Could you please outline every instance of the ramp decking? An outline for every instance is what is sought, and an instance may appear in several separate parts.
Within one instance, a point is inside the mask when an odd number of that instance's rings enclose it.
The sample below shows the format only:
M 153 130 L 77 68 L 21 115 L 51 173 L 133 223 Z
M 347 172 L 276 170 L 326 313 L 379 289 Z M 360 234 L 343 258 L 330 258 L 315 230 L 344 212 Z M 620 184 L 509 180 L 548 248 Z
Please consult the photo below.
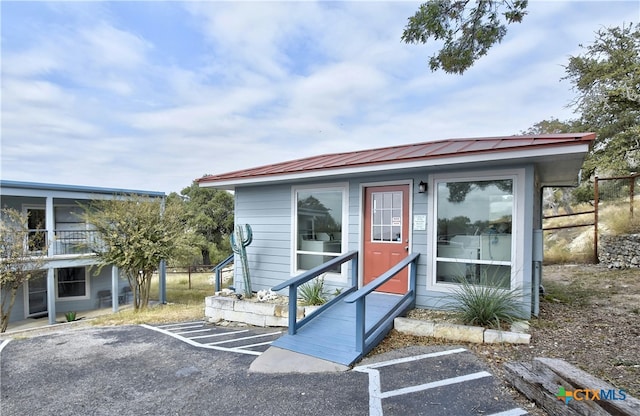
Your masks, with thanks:
M 286 334 L 272 343 L 273 346 L 312 356 L 344 365 L 351 365 L 369 351 L 358 352 L 356 348 L 356 304 L 340 301 L 331 306 L 305 325 L 297 330 L 295 335 Z M 371 328 L 387 317 L 403 296 L 399 295 L 375 292 L 368 294 L 365 311 L 365 328 Z M 392 328 L 392 319 L 387 328 L 382 328 L 385 334 Z M 406 310 L 398 310 L 398 315 Z

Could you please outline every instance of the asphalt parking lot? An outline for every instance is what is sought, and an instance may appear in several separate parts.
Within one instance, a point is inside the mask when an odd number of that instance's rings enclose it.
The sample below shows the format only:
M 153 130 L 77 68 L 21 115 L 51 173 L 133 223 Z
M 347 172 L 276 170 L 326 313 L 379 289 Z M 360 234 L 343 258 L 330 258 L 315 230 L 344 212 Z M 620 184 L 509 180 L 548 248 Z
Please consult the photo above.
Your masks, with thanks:
M 201 328 L 185 328 L 172 332 L 184 332 L 177 337 L 165 333 L 167 329 L 139 326 L 70 329 L 27 338 L 18 338 L 6 343 L 0 353 L 0 415 L 328 415 L 521 415 L 527 413 L 517 407 L 470 351 L 448 347 L 413 347 L 364 359 L 351 371 L 337 373 L 293 374 L 262 374 L 247 371 L 257 355 L 224 348 L 262 351 L 266 344 L 245 348 L 234 342 L 212 344 L 223 348 L 205 348 L 179 338 L 187 331 L 197 331 Z M 247 338 L 238 342 L 257 344 L 264 342 L 266 330 L 247 327 L 247 331 L 234 336 Z M 204 324 L 202 333 L 190 332 L 190 337 L 201 336 L 202 345 L 218 342 L 226 336 L 206 333 Z

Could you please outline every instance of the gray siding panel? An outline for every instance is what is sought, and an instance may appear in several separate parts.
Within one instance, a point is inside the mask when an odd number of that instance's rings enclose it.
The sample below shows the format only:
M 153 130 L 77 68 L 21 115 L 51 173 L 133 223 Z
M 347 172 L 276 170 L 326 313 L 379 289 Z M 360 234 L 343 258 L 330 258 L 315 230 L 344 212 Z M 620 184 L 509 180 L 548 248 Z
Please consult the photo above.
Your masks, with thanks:
M 250 223 L 254 231 L 254 240 L 247 249 L 253 290 L 267 289 L 290 278 L 292 250 L 291 244 L 292 220 L 292 184 L 244 187 L 236 188 L 235 199 L 236 224 Z M 418 194 L 417 184 L 421 181 L 428 181 L 429 175 L 435 171 L 426 166 L 400 174 L 385 173 L 332 181 L 323 181 L 321 185 L 348 183 L 348 205 L 347 222 L 343 236 L 348 239 L 347 250 L 360 250 L 362 209 L 360 205 L 362 185 L 373 185 L 391 182 L 413 182 L 413 188 L 410 224 L 410 252 L 421 253 L 417 265 L 417 306 L 442 309 L 447 307 L 450 297 L 447 293 L 441 292 L 427 291 L 427 263 L 431 260 L 430 245 L 426 230 L 413 230 L 413 215 L 426 215 L 428 220 L 428 193 Z M 536 201 L 534 195 L 533 168 L 527 165 L 525 179 L 525 213 L 526 217 L 524 235 L 524 307 L 530 305 L 531 244 L 531 229 L 534 223 Z M 240 290 L 242 286 L 242 275 L 240 262 L 236 261 L 235 287 Z M 327 278 L 324 283 L 329 290 L 346 286 L 349 282 L 333 281 Z M 294 185 L 309 185 L 310 181 Z
M 246 248 L 249 261 L 249 269 L 251 276 L 252 289 L 255 291 L 270 288 L 290 277 L 291 235 L 291 185 L 277 185 L 279 186 L 243 187 L 235 190 L 235 224 L 250 224 L 253 231 L 253 242 Z M 242 263 L 236 259 L 234 283 L 239 292 L 243 287 Z

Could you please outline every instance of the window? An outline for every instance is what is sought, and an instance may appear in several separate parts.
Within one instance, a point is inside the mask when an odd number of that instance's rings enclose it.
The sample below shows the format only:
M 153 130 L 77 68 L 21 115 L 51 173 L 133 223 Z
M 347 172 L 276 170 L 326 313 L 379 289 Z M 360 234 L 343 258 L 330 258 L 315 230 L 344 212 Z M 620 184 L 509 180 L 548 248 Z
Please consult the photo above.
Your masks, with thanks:
M 25 207 L 24 210 L 27 213 L 28 217 L 27 223 L 29 231 L 28 238 L 28 243 L 29 251 L 36 252 L 41 252 L 46 248 L 47 244 L 46 217 L 46 212 L 44 207 Z
M 63 206 L 54 206 L 55 224 L 55 232 L 56 244 L 54 254 L 62 255 L 90 253 L 87 243 L 88 235 L 87 226 L 82 216 L 82 208 L 78 206 Z
M 58 298 L 69 298 L 86 297 L 88 292 L 87 288 L 88 282 L 86 278 L 86 270 L 82 267 L 77 267 L 75 268 L 63 268 L 57 269 L 57 294 Z
M 390 192 L 373 192 L 371 196 L 372 210 L 371 223 L 371 232 L 370 241 L 379 242 L 403 242 L 402 229 L 402 191 L 392 191 Z
M 481 180 L 434 180 L 434 224 L 436 228 L 436 254 L 435 283 L 456 284 L 463 280 L 474 284 L 510 288 L 512 267 L 512 235 L 514 212 L 514 177 L 506 177 Z
M 343 244 L 343 226 L 346 215 L 345 203 L 346 199 L 346 187 L 315 188 L 311 189 L 294 189 L 295 201 L 295 211 L 294 215 L 296 227 L 295 234 L 295 266 L 297 270 L 308 270 L 342 254 Z M 338 266 L 330 271 L 337 273 L 342 272 Z

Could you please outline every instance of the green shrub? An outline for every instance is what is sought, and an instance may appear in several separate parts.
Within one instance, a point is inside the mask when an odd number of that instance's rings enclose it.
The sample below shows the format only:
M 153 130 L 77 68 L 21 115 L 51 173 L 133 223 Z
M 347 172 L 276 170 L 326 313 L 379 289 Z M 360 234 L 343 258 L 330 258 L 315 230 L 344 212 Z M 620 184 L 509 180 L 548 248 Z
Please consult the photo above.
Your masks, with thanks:
M 65 317 L 67 321 L 68 322 L 72 322 L 76 320 L 76 312 L 72 311 L 65 313 Z
M 504 289 L 500 287 L 510 286 L 507 281 L 501 281 L 496 284 L 495 279 L 490 279 L 485 276 L 475 285 L 464 279 L 458 279 L 458 285 L 451 294 L 452 300 L 447 305 L 460 314 L 463 323 L 467 324 L 500 329 L 503 323 L 510 323 L 521 318 L 520 305 L 520 291 L 516 289 Z
M 308 306 L 315 305 L 321 305 L 327 302 L 328 298 L 328 294 L 324 288 L 324 275 L 311 280 L 300 287 L 298 295 L 300 300 L 300 304 Z

